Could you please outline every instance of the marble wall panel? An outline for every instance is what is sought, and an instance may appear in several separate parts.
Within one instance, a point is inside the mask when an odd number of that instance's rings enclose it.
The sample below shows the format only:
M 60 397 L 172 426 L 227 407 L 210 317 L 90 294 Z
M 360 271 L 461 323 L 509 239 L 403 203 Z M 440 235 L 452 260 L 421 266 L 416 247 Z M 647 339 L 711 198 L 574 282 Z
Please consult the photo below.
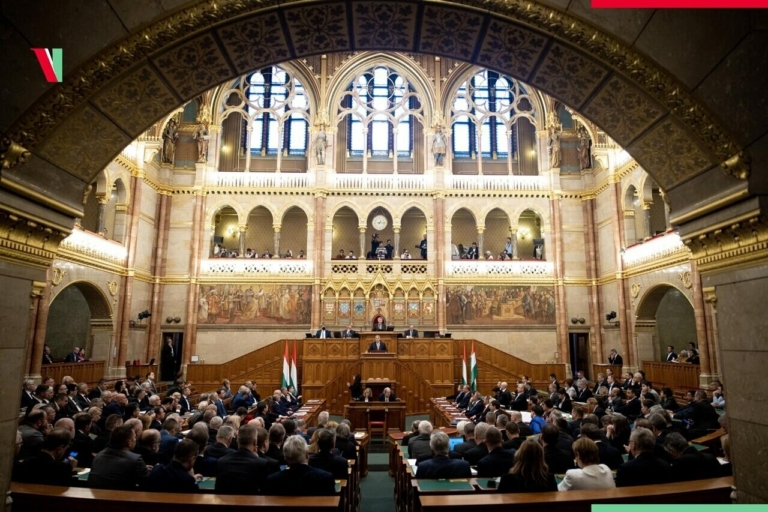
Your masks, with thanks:
M 580 286 L 565 286 L 566 312 L 566 318 L 569 325 L 572 325 L 571 318 L 585 318 L 585 325 L 590 325 L 589 299 L 588 288 Z
M 598 263 L 598 276 L 604 276 L 613 272 L 616 270 L 616 252 L 614 240 L 612 224 L 609 223 L 597 229 Z
M 556 332 L 554 328 L 550 330 L 538 330 L 528 329 L 524 331 L 488 331 L 466 330 L 451 330 L 453 339 L 476 339 L 531 363 L 550 363 L 556 360 L 554 355 L 557 350 L 557 337 Z
M 218 364 L 223 363 L 282 339 L 304 339 L 306 329 L 298 329 L 260 330 L 249 326 L 248 330 L 234 329 L 230 330 L 217 328 L 213 329 L 198 329 L 197 338 L 197 354 L 205 364 Z

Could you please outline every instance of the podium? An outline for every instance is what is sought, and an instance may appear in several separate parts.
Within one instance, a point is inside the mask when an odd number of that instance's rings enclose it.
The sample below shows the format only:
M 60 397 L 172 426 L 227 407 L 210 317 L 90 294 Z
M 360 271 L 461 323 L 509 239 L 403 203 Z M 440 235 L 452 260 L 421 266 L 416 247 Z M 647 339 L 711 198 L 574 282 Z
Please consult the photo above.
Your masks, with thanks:
M 387 347 L 387 353 L 394 355 L 398 353 L 397 338 L 397 333 L 393 331 L 366 331 L 360 333 L 360 354 L 367 352 L 370 346 L 375 340 L 376 335 L 379 335 L 381 340 Z
M 394 379 L 395 375 L 395 368 L 396 354 L 392 353 L 374 352 L 370 353 L 362 353 L 361 356 L 362 367 L 361 374 L 363 381 L 371 379 L 382 380 L 387 380 Z
M 372 402 L 352 402 L 345 406 L 345 417 L 350 420 L 353 430 L 368 428 L 368 420 L 370 413 L 379 418 L 386 417 L 385 432 L 391 428 L 397 428 L 404 432 L 405 426 L 405 417 L 406 405 L 404 401 L 387 402 L 376 401 Z

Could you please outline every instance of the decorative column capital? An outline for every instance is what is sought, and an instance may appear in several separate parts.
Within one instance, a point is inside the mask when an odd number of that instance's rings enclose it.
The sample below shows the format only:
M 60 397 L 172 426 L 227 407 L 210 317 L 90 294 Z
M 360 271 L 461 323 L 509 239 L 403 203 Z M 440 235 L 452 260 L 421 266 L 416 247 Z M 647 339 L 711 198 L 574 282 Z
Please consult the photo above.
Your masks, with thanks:
M 14 142 L 8 137 L 1 133 L 0 134 L 0 169 L 9 169 L 26 162 L 32 153 L 20 145 Z
M 273 226 L 272 226 L 275 233 L 279 233 L 281 230 L 281 224 L 273 224 Z
M 239 232 L 243 233 L 247 231 L 247 225 L 243 224 L 239 225 L 238 224 L 238 228 Z

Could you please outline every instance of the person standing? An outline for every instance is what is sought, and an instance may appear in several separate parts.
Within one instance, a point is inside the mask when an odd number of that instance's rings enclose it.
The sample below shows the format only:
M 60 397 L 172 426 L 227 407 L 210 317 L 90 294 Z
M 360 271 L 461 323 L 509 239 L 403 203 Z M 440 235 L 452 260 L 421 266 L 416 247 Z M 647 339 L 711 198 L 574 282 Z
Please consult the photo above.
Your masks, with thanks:
M 667 347 L 666 362 L 675 362 L 677 359 L 677 355 L 674 351 L 674 347 L 671 345 Z
M 609 364 L 614 365 L 622 366 L 623 365 L 623 361 L 622 356 L 617 353 L 616 349 L 612 349 L 609 354 L 608 360 Z
M 424 234 L 423 238 L 419 245 L 415 246 L 420 249 L 421 257 L 424 260 L 428 259 L 427 258 L 427 236 L 428 235 Z
M 170 336 L 165 339 L 166 343 L 163 348 L 161 356 L 161 362 L 162 366 L 161 370 L 162 374 L 162 379 L 165 381 L 174 381 L 176 373 L 176 365 L 177 355 L 173 345 L 173 341 Z

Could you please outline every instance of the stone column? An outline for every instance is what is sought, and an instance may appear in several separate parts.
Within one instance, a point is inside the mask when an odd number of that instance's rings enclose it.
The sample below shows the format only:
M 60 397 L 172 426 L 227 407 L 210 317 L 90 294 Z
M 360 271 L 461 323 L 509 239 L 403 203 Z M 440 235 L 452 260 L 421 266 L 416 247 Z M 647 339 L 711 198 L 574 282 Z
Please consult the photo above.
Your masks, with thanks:
M 98 196 L 97 198 L 99 206 L 98 207 L 97 233 L 104 236 L 105 224 L 106 208 L 109 198 L 109 197 L 105 195 L 103 196 Z
M 480 260 L 484 259 L 484 226 L 477 226 L 477 238 L 479 257 Z
M 722 371 L 719 358 L 720 350 L 718 340 L 719 340 L 717 327 L 716 308 L 716 296 L 713 288 L 702 288 L 702 293 L 706 304 L 705 309 L 705 318 L 707 333 L 707 340 L 709 348 L 710 362 L 710 366 L 713 379 L 722 379 Z
M 398 174 L 398 152 L 397 137 L 398 131 L 397 127 L 394 127 L 393 130 L 393 174 Z
M 394 239 L 394 250 L 393 259 L 398 260 L 400 259 L 400 251 L 399 247 L 401 227 L 400 226 L 394 227 L 393 225 Z
M 165 267 L 167 251 L 167 245 L 170 228 L 170 213 L 172 197 L 169 193 L 164 192 L 159 195 L 159 204 L 157 224 L 155 258 L 153 264 L 153 279 L 150 309 L 151 315 L 147 335 L 146 351 L 144 360 L 148 361 L 154 358 L 159 361 L 159 331 L 161 322 L 164 287 L 160 280 L 165 274 Z
M 316 192 L 314 200 L 314 224 L 316 227 L 312 254 L 314 270 L 314 281 L 312 291 L 312 329 L 318 328 L 322 322 L 322 313 L 321 292 L 324 274 L 325 254 L 326 216 L 326 192 Z
M 445 200 L 442 192 L 438 192 L 433 195 L 433 203 L 434 213 L 433 218 L 434 242 L 431 247 L 428 247 L 428 251 L 433 251 L 435 256 L 431 259 L 434 261 L 435 274 L 438 284 L 436 310 L 436 317 L 438 330 L 445 332 L 447 328 L 446 316 L 445 291 L 444 278 L 446 257 L 445 222 L 444 218 L 445 214 Z
M 651 203 L 644 203 L 642 205 L 644 232 L 644 238 L 649 238 L 653 236 L 651 229 Z
M 604 356 L 604 352 L 602 344 L 602 335 L 599 296 L 599 290 L 597 285 L 598 273 L 597 269 L 598 253 L 598 249 L 595 236 L 594 209 L 595 196 L 591 196 L 582 200 L 583 221 L 585 226 L 585 239 L 586 259 L 587 277 L 591 282 L 588 290 L 590 333 L 593 361 L 602 361 Z
M 519 260 L 518 243 L 517 237 L 518 233 L 518 229 L 511 229 L 510 232 L 512 247 L 512 260 Z
M 246 247 L 246 239 L 247 225 L 239 225 L 239 257 L 243 257 L 245 253 Z
M 46 278 L 45 285 L 42 289 L 39 297 L 37 300 L 37 310 L 35 311 L 34 318 L 33 336 L 31 340 L 30 364 L 27 368 L 29 378 L 32 378 L 39 382 L 41 376 L 42 360 L 44 349 L 47 326 L 49 307 L 51 300 L 52 284 L 51 279 L 53 272 L 50 267 L 46 273 Z
M 558 363 L 566 364 L 566 375 L 571 375 L 570 360 L 568 352 L 568 326 L 566 314 L 566 308 L 564 279 L 565 275 L 564 260 L 564 253 L 562 227 L 561 199 L 557 196 L 550 200 L 550 206 L 552 214 L 552 235 L 554 239 L 555 253 L 555 273 L 556 283 L 555 288 L 556 314 L 556 328 L 558 340 L 558 350 L 559 354 Z
M 618 300 L 616 320 L 620 322 L 619 328 L 624 366 L 628 367 L 628 371 L 636 371 L 636 355 L 630 349 L 630 331 L 628 307 L 630 303 L 627 299 L 626 283 L 623 271 L 624 267 L 621 249 L 624 245 L 623 222 L 623 213 L 619 199 L 620 193 L 620 180 L 614 175 L 609 175 L 609 189 L 613 214 L 612 216 L 616 269 L 617 300 Z
M 366 233 L 366 226 L 359 226 L 359 233 L 360 253 L 358 254 L 358 258 L 365 259 L 366 251 L 365 252 L 366 245 L 366 241 L 365 237 Z
M 274 255 L 279 258 L 280 255 L 280 244 L 281 228 L 281 224 L 273 224 L 274 234 Z
M 189 363 L 192 355 L 196 354 L 196 331 L 197 307 L 198 281 L 201 237 L 204 219 L 203 213 L 205 197 L 202 190 L 197 190 L 195 196 L 195 200 L 193 208 L 193 220 L 192 235 L 189 267 L 190 281 L 187 292 L 187 299 L 185 319 L 184 341 L 182 359 L 182 368 L 184 372 Z
M 113 372 L 118 375 L 124 375 L 130 334 L 129 325 L 131 310 L 132 294 L 135 271 L 135 264 L 142 191 L 143 177 L 143 171 L 132 173 L 131 184 L 131 205 L 129 213 L 130 219 L 130 224 L 127 242 L 128 253 L 127 260 L 127 275 L 123 281 L 124 285 L 121 288 L 121 294 L 119 302 L 121 312 L 117 343 L 118 347 L 117 354 L 117 360 L 114 364 Z
M 701 282 L 701 277 L 698 271 L 695 260 L 691 260 L 691 274 L 694 309 L 696 332 L 696 343 L 699 354 L 700 362 L 700 386 L 707 386 L 712 379 L 712 371 L 710 365 L 710 353 L 707 336 L 704 300 Z
M 252 132 L 252 123 L 246 123 L 246 150 L 246 159 L 244 172 L 250 172 L 251 156 L 251 152 L 250 148 Z M 235 168 L 239 167 L 239 150 L 237 147 L 233 147 L 232 151 L 235 152 L 236 163 Z

